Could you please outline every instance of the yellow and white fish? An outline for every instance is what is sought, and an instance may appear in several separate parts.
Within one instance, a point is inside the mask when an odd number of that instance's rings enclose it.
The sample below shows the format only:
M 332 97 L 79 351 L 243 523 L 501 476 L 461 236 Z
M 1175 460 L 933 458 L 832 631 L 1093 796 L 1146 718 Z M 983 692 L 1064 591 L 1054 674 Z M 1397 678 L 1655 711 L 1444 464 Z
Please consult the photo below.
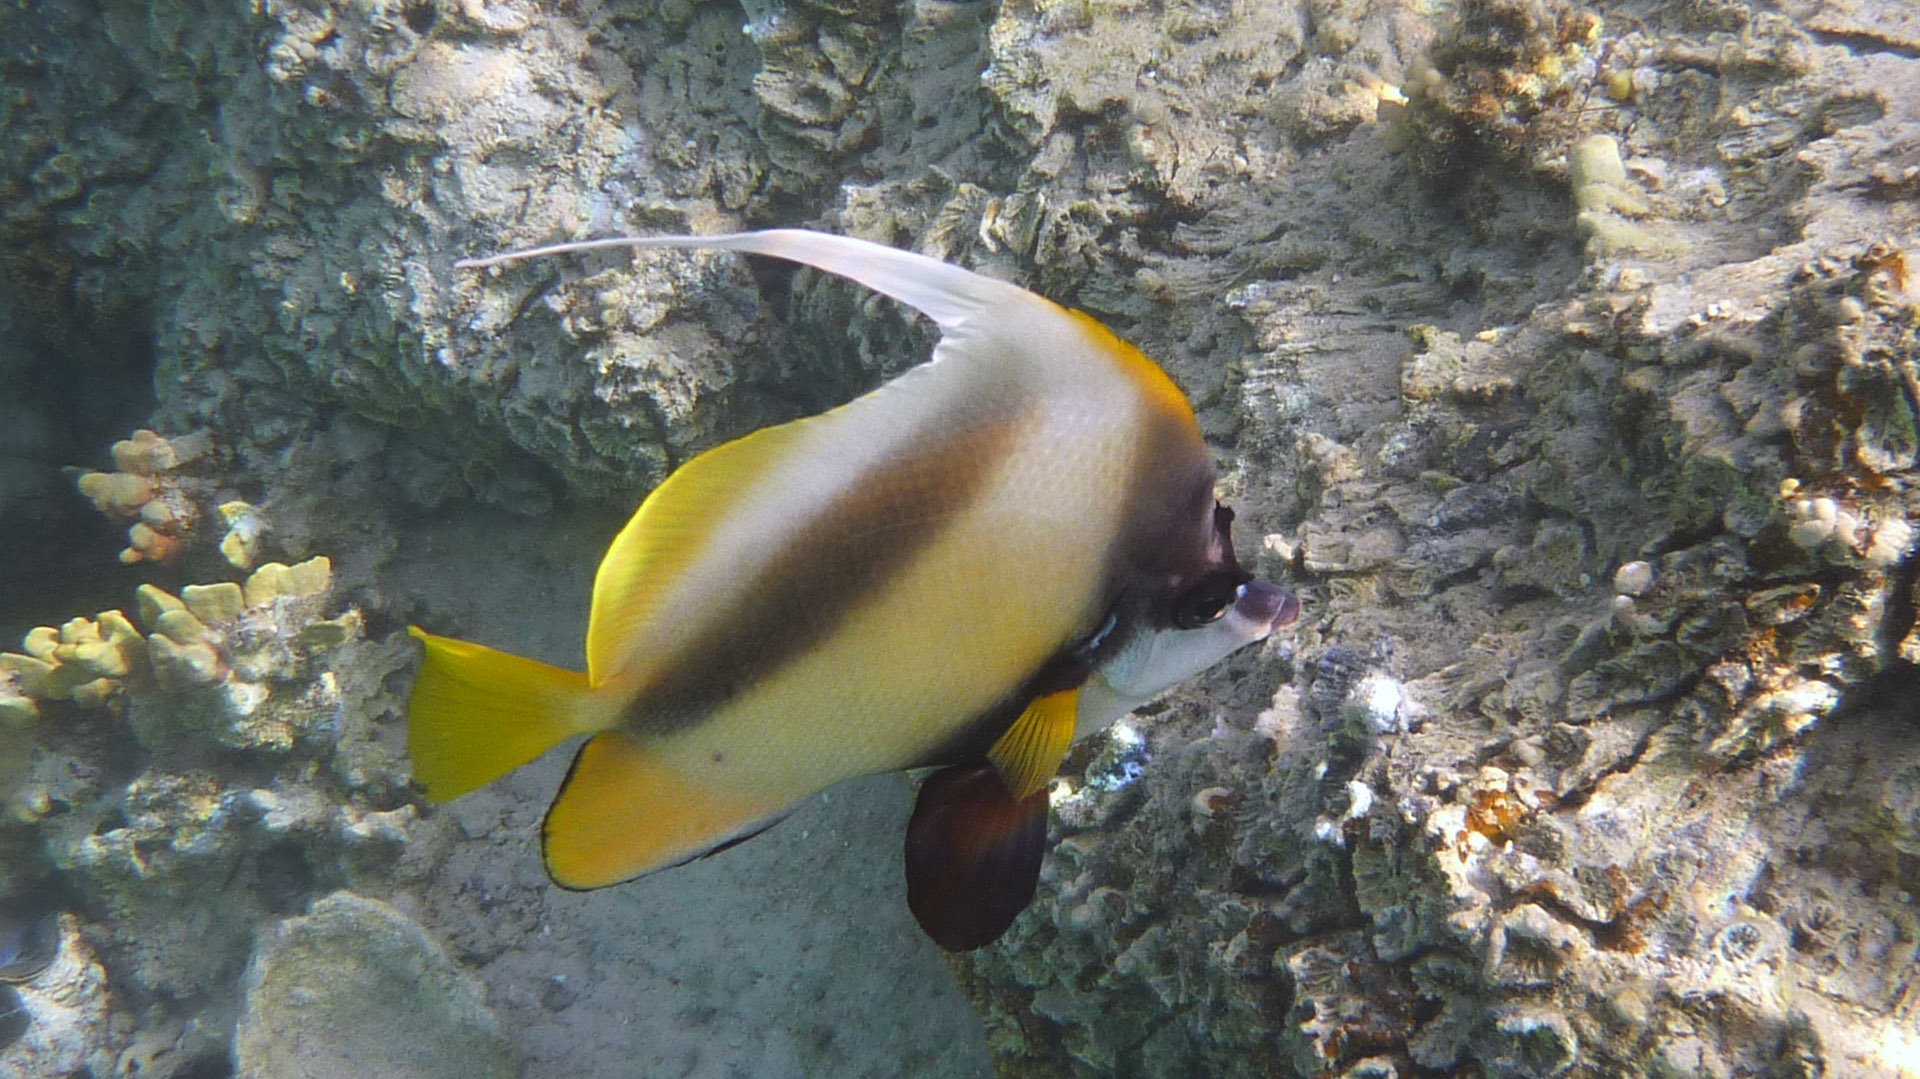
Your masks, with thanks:
M 607 246 L 707 248 L 779 257 L 849 278 L 920 310 L 943 331 L 931 361 L 833 411 L 757 431 L 691 459 L 650 493 L 603 557 L 592 592 L 584 675 L 414 629 L 427 651 L 409 703 L 409 745 L 417 779 L 432 800 L 454 799 L 524 764 L 570 736 L 589 735 L 543 822 L 545 868 L 563 888 L 609 885 L 713 851 L 768 826 L 808 795 L 856 775 L 946 765 L 922 785 L 906 841 L 910 907 L 936 943 L 957 950 L 993 941 L 1031 900 L 1044 849 L 1048 783 L 1071 744 L 1299 615 L 1297 599 L 1248 575 L 1235 561 L 1211 459 L 1185 397 L 1155 364 L 1092 319 L 1019 288 L 933 259 L 860 240 L 792 229 L 718 236 L 623 238 L 517 252 L 461 265 L 491 265 L 544 254 Z

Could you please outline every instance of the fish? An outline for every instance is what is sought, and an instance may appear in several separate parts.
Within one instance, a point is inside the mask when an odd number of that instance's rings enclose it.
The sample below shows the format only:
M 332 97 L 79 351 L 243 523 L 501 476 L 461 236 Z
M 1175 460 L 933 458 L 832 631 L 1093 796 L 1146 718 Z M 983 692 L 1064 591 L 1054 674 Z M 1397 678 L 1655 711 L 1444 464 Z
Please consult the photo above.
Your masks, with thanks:
M 798 228 L 704 236 L 614 237 L 517 251 L 455 264 L 472 269 L 601 248 L 693 248 L 781 258 L 856 282 L 930 317 L 941 333 L 929 359 L 874 390 L 823 413 L 760 429 L 688 459 L 648 494 L 604 554 L 591 589 L 583 671 L 568 670 L 412 627 L 425 652 L 408 701 L 408 742 L 415 780 L 432 803 L 463 796 L 577 736 L 586 736 L 540 827 L 543 864 L 556 885 L 577 891 L 613 885 L 723 849 L 771 826 L 809 795 L 859 775 L 938 768 L 920 785 L 903 844 L 908 906 L 934 943 L 959 952 L 995 941 L 1032 900 L 1045 851 L 1049 787 L 1071 745 L 1300 616 L 1296 596 L 1245 571 L 1233 555 L 1230 510 L 1215 500 L 1215 465 L 1187 399 L 1160 367 L 1094 319 L 1017 286 L 926 256 L 854 238 Z

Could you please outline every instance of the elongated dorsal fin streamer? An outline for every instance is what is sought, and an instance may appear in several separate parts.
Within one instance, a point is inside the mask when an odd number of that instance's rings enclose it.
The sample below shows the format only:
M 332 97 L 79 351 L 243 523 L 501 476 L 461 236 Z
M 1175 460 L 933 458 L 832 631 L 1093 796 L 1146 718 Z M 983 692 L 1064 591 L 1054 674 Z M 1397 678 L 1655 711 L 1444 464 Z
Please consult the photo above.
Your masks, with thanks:
M 616 237 L 551 245 L 455 262 L 457 268 L 483 268 L 552 255 L 616 248 L 685 248 L 734 251 L 783 258 L 847 278 L 915 308 L 951 334 L 976 314 L 1009 303 L 1032 303 L 1038 298 L 1026 290 L 922 255 L 863 240 L 800 229 L 777 229 L 710 236 L 673 235 Z

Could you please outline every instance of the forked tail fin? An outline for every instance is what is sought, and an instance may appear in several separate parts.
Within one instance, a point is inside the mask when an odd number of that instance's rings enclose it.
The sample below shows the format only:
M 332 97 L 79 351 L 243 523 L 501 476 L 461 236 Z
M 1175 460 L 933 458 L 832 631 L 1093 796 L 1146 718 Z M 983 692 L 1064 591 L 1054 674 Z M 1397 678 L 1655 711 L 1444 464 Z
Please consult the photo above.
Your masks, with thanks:
M 614 719 L 603 701 L 596 698 L 585 675 L 463 641 L 437 636 L 410 626 L 410 633 L 427 648 L 410 696 L 408 708 L 408 746 L 416 779 L 433 801 L 448 801 L 485 784 L 534 759 L 569 736 L 603 730 Z

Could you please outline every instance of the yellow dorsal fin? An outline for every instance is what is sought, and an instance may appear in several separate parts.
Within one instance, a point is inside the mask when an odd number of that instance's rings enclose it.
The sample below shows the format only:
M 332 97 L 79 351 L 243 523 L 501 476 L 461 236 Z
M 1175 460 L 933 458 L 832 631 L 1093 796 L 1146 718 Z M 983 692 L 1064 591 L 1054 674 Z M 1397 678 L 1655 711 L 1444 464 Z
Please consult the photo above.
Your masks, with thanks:
M 1094 317 L 1080 310 L 1063 309 L 1064 314 L 1077 323 L 1099 349 L 1124 373 L 1153 411 L 1176 425 L 1196 441 L 1200 438 L 1197 420 L 1185 395 L 1159 365 L 1139 351 L 1135 346 L 1121 339 Z
M 1072 742 L 1076 724 L 1079 689 L 1075 688 L 1039 697 L 1032 701 L 1008 730 L 994 743 L 988 754 L 1014 800 L 1024 799 L 1043 787 L 1052 779 Z
M 437 636 L 410 626 L 410 632 L 427 649 L 408 703 L 408 747 L 415 775 L 433 801 L 447 801 L 483 785 L 540 755 L 569 736 L 600 729 L 613 720 L 610 710 L 590 692 L 585 676 L 471 643 Z
M 698 856 L 717 846 L 759 830 L 784 808 L 763 799 L 695 783 L 624 734 L 610 730 L 591 739 L 582 747 L 542 826 L 543 854 L 548 874 L 562 887 L 579 890 L 608 886 Z
M 660 599 L 703 548 L 715 525 L 739 504 L 741 490 L 789 452 L 809 418 L 760 430 L 702 453 L 673 472 L 645 500 L 606 552 L 595 577 L 586 645 L 588 682 L 600 687 L 626 669 L 646 643 L 640 629 L 654 618 Z

